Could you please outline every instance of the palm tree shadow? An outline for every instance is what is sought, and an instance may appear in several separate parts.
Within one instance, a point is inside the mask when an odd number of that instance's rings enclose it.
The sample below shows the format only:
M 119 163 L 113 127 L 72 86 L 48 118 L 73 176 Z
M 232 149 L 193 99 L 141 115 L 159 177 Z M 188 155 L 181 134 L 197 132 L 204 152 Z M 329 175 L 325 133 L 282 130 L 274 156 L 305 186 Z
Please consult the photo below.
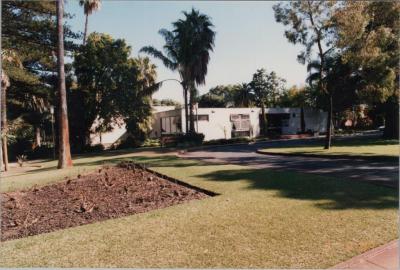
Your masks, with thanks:
M 276 196 L 301 200 L 315 201 L 314 205 L 319 208 L 335 210 L 348 209 L 383 209 L 398 208 L 398 190 L 382 186 L 377 186 L 366 183 L 328 177 L 292 172 L 280 172 L 264 169 L 247 169 L 243 170 L 226 170 L 197 175 L 210 181 L 221 181 L 225 182 L 244 181 L 248 182 L 247 189 L 268 190 L 276 190 Z

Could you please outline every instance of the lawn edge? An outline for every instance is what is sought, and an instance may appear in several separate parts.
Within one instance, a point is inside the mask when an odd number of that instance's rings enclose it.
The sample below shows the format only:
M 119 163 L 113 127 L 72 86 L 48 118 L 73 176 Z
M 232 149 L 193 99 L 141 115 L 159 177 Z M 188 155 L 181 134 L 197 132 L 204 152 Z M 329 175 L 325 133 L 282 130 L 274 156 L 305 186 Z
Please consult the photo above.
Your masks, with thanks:
M 291 153 L 275 152 L 271 152 L 267 150 L 264 150 L 260 149 L 255 151 L 257 152 L 255 153 L 266 155 L 288 156 L 307 157 L 321 158 L 330 159 L 359 159 L 371 161 L 399 161 L 399 157 L 389 156 L 376 155 L 374 156 L 356 155 L 336 154 L 325 155 L 321 154 L 303 153 Z

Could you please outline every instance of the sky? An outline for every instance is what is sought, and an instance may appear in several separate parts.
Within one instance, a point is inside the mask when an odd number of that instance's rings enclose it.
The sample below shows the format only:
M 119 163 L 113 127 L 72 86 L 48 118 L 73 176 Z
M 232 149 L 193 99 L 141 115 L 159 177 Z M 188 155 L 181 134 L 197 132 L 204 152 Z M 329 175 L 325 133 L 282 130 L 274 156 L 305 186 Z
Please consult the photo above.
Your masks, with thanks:
M 193 7 L 211 18 L 216 33 L 214 50 L 211 54 L 205 85 L 199 87 L 200 94 L 204 94 L 213 86 L 249 82 L 257 69 L 264 68 L 268 71 L 275 71 L 278 75 L 286 80 L 288 86 L 304 84 L 307 74 L 305 66 L 297 62 L 297 55 L 302 48 L 298 45 L 294 45 L 288 42 L 284 35 L 285 27 L 275 21 L 272 6 L 277 2 L 258 1 L 130 1 L 103 0 L 101 9 L 89 16 L 89 33 L 94 31 L 109 34 L 114 38 L 123 38 L 132 48 L 132 57 L 145 56 L 145 54 L 139 52 L 141 47 L 151 45 L 162 50 L 163 38 L 157 33 L 161 28 L 172 29 L 171 23 L 183 17 L 182 11 L 189 11 Z M 65 11 L 76 16 L 72 19 L 66 20 L 73 30 L 83 32 L 85 19 L 82 7 L 78 5 L 79 0 L 68 0 L 65 7 Z M 153 97 L 160 99 L 167 98 L 182 102 L 182 90 L 178 82 L 170 81 L 164 83 L 162 87 Z M 161 61 L 150 57 L 157 66 L 158 80 L 173 78 L 179 79 L 178 74 L 165 68 Z

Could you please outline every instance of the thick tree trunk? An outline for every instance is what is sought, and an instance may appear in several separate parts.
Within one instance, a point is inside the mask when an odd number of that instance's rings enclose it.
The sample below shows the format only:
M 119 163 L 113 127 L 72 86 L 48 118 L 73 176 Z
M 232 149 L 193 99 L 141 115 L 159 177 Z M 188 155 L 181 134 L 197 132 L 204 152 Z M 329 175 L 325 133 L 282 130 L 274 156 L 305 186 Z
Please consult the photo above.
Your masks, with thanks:
M 304 109 L 305 108 L 301 107 L 300 115 L 300 119 L 301 123 L 300 122 L 301 129 L 301 133 L 303 133 L 304 135 L 305 131 L 305 126 L 306 126 L 305 122 Z
M 42 146 L 41 145 L 41 131 L 40 127 L 35 127 L 35 138 L 34 142 L 35 148 L 38 147 Z
M 8 172 L 9 167 L 8 160 L 8 156 L 7 135 L 7 130 L 8 128 L 6 106 L 6 87 L 2 86 L 1 93 L 1 123 L 2 147 L 2 157 L 4 165 L 4 170 Z
M 395 101 L 397 100 L 388 100 L 390 101 L 386 102 L 385 109 L 385 128 L 383 136 L 388 139 L 399 139 L 399 106 L 398 102 Z
M 327 122 L 326 136 L 325 140 L 325 144 L 324 149 L 330 149 L 331 145 L 332 129 L 332 124 L 333 106 L 332 96 L 333 95 L 329 94 L 329 106 Z
M 86 43 L 87 38 L 88 22 L 88 16 L 89 18 L 88 14 L 86 14 L 85 21 L 84 35 L 83 40 L 83 45 L 87 44 Z
M 72 162 L 70 150 L 69 137 L 68 117 L 67 106 L 66 90 L 65 81 L 64 58 L 64 43 L 63 26 L 64 4 L 63 0 L 57 0 L 57 20 L 58 42 L 58 78 L 59 100 L 59 155 L 58 168 L 64 168 L 72 166 Z
M 261 108 L 261 125 L 262 133 L 264 136 L 267 135 L 266 117 L 265 112 L 265 107 L 262 103 Z

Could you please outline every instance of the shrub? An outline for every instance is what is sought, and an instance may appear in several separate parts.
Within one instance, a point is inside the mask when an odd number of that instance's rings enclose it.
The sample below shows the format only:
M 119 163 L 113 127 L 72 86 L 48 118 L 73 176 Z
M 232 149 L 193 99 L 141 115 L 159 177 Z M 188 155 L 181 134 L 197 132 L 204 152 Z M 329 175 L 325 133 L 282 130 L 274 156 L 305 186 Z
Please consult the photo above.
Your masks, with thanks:
M 97 144 L 93 145 L 88 145 L 84 147 L 84 152 L 88 153 L 92 153 L 104 151 L 105 149 L 104 145 L 100 144 Z
M 224 139 L 219 139 L 207 141 L 202 144 L 205 145 L 221 145 L 239 143 L 248 143 L 253 141 L 255 140 L 249 137 L 234 137 L 236 138 Z
M 182 147 L 187 147 L 201 145 L 203 142 L 204 138 L 204 134 L 200 133 L 189 133 L 185 134 L 174 134 L 166 135 L 162 136 L 161 140 L 161 144 L 164 146 L 171 147 L 177 146 Z
M 142 142 L 136 139 L 131 136 L 129 136 L 124 140 L 120 142 L 120 143 L 116 145 L 115 149 L 119 149 L 134 148 L 140 147 L 142 144 Z
M 147 139 L 143 142 L 142 146 L 145 147 L 158 147 L 162 144 L 160 144 L 160 140 L 158 139 Z

